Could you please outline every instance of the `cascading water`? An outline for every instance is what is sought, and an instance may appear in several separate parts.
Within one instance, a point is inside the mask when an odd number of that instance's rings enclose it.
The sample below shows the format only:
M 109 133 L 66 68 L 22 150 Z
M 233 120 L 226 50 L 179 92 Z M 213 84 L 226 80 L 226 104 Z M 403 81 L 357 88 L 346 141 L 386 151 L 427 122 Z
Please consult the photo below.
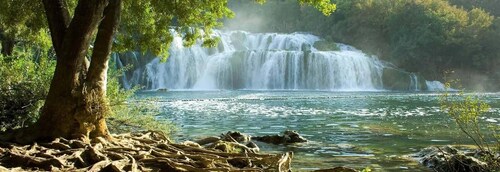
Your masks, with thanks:
M 417 75 L 413 73 L 411 73 L 410 76 L 410 86 L 409 90 L 414 91 L 420 91 L 418 79 Z
M 219 47 L 213 48 L 206 48 L 198 44 L 188 47 L 184 47 L 181 37 L 174 38 L 170 51 L 170 56 L 166 63 L 160 63 L 158 58 L 148 63 L 145 68 L 140 71 L 134 71 L 134 75 L 129 82 L 133 85 L 138 84 L 145 85 L 147 89 L 159 89 L 163 88 L 174 89 L 190 89 L 201 90 L 224 89 L 302 89 L 325 90 L 377 90 L 383 88 L 381 77 L 384 65 L 377 59 L 369 56 L 350 46 L 339 44 L 339 51 L 320 51 L 313 47 L 314 43 L 321 39 L 313 35 L 301 33 L 286 34 L 268 33 L 251 33 L 239 31 L 231 31 L 227 32 L 216 32 L 215 36 L 220 37 Z

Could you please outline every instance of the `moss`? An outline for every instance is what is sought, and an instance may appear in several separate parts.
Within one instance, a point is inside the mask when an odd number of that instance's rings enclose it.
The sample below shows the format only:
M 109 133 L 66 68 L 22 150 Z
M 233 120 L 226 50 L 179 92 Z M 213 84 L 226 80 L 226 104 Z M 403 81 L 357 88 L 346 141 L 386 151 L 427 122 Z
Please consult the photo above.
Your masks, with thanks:
M 318 41 L 314 43 L 313 47 L 320 51 L 339 51 L 340 49 L 338 45 L 336 44 L 338 43 L 322 40 L 320 41 Z

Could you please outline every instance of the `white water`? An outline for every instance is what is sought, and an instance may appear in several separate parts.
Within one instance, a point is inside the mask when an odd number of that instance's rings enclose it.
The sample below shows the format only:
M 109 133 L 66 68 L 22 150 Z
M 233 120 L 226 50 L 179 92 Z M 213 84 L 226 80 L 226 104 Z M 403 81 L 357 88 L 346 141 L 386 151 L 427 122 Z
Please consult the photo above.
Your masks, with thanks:
M 163 88 L 176 89 L 210 90 L 219 89 L 289 89 L 294 90 L 301 89 L 324 90 L 378 90 L 382 88 L 381 76 L 383 65 L 378 59 L 371 57 L 350 46 L 339 44 L 340 51 L 318 51 L 312 45 L 320 39 L 314 35 L 299 33 L 288 34 L 266 33 L 251 33 L 239 31 L 232 31 L 228 32 L 216 32 L 214 36 L 219 36 L 221 41 L 217 48 L 206 48 L 198 44 L 189 47 L 184 47 L 181 37 L 175 37 L 170 50 L 170 56 L 165 64 L 156 59 L 147 64 L 144 71 L 135 71 L 131 81 L 132 86 L 141 82 L 148 89 L 159 89 Z
M 410 86 L 409 90 L 414 91 L 420 91 L 418 80 L 418 78 L 416 74 L 412 73 L 410 75 Z
M 438 81 L 426 81 L 427 89 L 427 90 L 432 91 L 446 91 L 446 88 L 444 84 Z M 457 91 L 454 89 L 448 89 L 448 91 Z

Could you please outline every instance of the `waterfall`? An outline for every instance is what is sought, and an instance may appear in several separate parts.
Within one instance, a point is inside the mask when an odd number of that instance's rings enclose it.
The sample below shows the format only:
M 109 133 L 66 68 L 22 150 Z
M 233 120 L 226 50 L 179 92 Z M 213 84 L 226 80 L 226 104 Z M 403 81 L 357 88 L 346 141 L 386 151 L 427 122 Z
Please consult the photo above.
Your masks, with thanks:
M 447 91 L 445 90 L 452 91 L 456 91 L 456 89 L 454 89 L 450 88 L 446 89 L 446 86 L 442 83 L 438 81 L 426 81 L 426 84 L 429 91 Z
M 129 84 L 135 85 L 139 84 L 143 85 L 148 89 L 189 89 L 202 90 L 225 89 L 286 89 L 293 90 L 300 89 L 323 90 L 378 90 L 383 88 L 381 76 L 384 65 L 375 57 L 371 57 L 348 45 L 338 44 L 338 51 L 319 51 L 313 45 L 321 39 L 313 35 L 304 33 L 281 34 L 277 33 L 251 33 L 240 31 L 217 31 L 213 34 L 221 38 L 218 47 L 210 48 L 202 47 L 200 42 L 190 47 L 184 47 L 181 37 L 175 37 L 169 50 L 170 55 L 166 63 L 161 63 L 157 57 L 145 66 L 134 71 Z
M 409 90 L 412 91 L 420 91 L 419 86 L 418 78 L 416 74 L 414 73 L 412 73 L 408 76 L 410 76 L 410 86 Z

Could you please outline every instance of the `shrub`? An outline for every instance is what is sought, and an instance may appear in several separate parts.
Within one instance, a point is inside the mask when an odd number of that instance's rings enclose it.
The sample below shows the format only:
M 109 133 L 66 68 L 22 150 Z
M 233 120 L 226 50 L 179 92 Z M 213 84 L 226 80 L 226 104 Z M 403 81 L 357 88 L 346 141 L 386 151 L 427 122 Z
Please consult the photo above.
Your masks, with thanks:
M 47 94 L 50 83 L 55 66 L 54 60 L 49 59 L 46 53 L 32 49 L 24 48 L 26 49 L 16 49 L 12 56 L 0 56 L 0 131 L 28 126 L 36 121 L 40 109 Z
M 17 128 L 26 127 L 35 122 L 38 118 L 39 113 L 49 89 L 52 77 L 55 67 L 55 60 L 49 57 L 47 52 L 40 51 L 29 48 L 22 47 L 15 50 L 12 56 L 0 56 L 0 131 Z M 132 103 L 128 103 L 133 97 L 138 88 L 126 90 L 121 87 L 118 81 L 121 73 L 127 69 L 118 70 L 111 68 L 108 74 L 107 96 L 111 109 L 108 119 L 109 128 L 111 132 L 117 133 L 141 130 L 156 130 L 168 134 L 172 133 L 175 129 L 172 124 L 167 121 L 159 121 L 155 118 L 159 111 L 154 105 L 142 102 Z
M 141 101 L 135 99 L 134 96 L 139 87 L 135 87 L 131 89 L 126 90 L 120 86 L 119 79 L 124 72 L 125 71 L 130 69 L 130 65 L 126 67 L 118 70 L 114 68 L 110 68 L 108 75 L 107 95 L 111 108 L 111 114 L 109 114 L 107 121 L 109 130 L 113 133 L 118 133 L 131 132 L 141 130 L 153 130 L 162 132 L 167 135 L 169 135 L 176 131 L 176 127 L 169 121 L 159 121 L 156 117 L 159 113 L 159 109 L 155 104 L 151 104 L 149 100 Z
M 441 110 L 450 116 L 459 128 L 461 132 L 465 134 L 477 147 L 483 156 L 479 157 L 485 162 L 488 163 L 488 168 L 495 171 L 500 169 L 500 158 L 498 153 L 500 152 L 500 138 L 497 133 L 500 129 L 500 127 L 496 125 L 490 125 L 486 127 L 480 121 L 483 117 L 485 113 L 489 111 L 490 106 L 485 102 L 476 97 L 465 95 L 463 91 L 453 94 L 446 91 L 440 97 Z M 445 84 L 447 90 L 450 90 L 450 81 Z

